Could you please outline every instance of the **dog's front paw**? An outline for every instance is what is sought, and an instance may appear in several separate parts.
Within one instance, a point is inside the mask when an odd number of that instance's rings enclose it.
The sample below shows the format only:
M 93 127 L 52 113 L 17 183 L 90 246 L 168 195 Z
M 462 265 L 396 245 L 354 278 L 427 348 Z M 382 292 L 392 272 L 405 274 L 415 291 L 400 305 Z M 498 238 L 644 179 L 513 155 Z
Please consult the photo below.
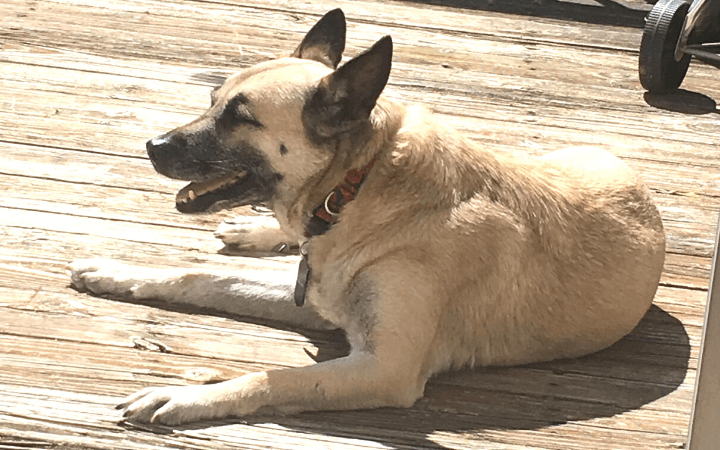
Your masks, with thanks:
M 82 292 L 89 292 L 97 295 L 126 297 L 131 295 L 136 283 L 132 276 L 132 272 L 131 267 L 114 260 L 97 258 L 93 259 L 83 259 L 74 261 L 67 266 L 71 281 L 71 286 Z
M 228 400 L 219 395 L 217 385 L 198 385 L 194 386 L 147 388 L 126 398 L 116 409 L 125 409 L 123 416 L 128 422 L 148 422 L 156 424 L 172 426 L 203 420 L 222 418 L 230 413 L 231 406 Z
M 240 250 L 245 250 L 261 252 L 286 252 L 291 246 L 289 237 L 280 229 L 278 222 L 273 217 L 265 216 L 241 216 L 234 219 L 225 221 L 221 223 L 214 235 L 226 245 L 234 247 Z

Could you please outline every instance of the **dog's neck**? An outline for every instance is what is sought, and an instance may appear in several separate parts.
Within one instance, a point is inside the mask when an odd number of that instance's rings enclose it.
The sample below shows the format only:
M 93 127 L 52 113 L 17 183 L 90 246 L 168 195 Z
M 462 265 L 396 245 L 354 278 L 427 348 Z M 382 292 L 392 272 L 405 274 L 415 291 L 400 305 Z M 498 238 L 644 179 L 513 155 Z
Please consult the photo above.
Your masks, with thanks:
M 402 124 L 405 107 L 382 97 L 381 96 L 366 128 L 354 134 L 343 135 L 333 142 L 334 155 L 327 167 L 307 182 L 291 205 L 287 205 L 284 221 L 280 219 L 292 231 L 288 234 L 299 239 L 305 234 L 308 223 L 319 206 L 323 206 L 330 193 L 343 183 L 347 176 L 355 171 L 365 172 L 366 177 L 371 175 L 371 163 L 381 158 L 382 154 L 391 152 L 396 135 Z M 283 215 L 279 208 L 274 210 L 278 216 Z
M 334 187 L 324 201 L 313 210 L 312 215 L 305 227 L 304 235 L 308 239 L 325 233 L 333 223 L 335 218 L 346 204 L 355 199 L 370 170 L 374 167 L 377 157 L 376 155 L 370 162 L 360 169 L 350 169 L 346 174 L 342 182 Z

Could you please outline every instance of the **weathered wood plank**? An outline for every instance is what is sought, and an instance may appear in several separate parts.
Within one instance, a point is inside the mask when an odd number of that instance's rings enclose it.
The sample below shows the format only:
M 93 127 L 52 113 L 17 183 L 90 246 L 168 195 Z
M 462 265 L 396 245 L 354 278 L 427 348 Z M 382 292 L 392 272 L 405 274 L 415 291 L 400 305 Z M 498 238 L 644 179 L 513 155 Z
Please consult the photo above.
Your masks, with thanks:
M 544 449 L 582 449 L 590 445 L 594 448 L 605 450 L 615 449 L 629 441 L 634 441 L 649 449 L 667 449 L 678 445 L 678 440 L 669 428 L 666 432 L 649 430 L 618 430 L 605 428 L 602 422 L 572 423 L 560 427 L 533 428 L 531 423 L 521 422 L 524 429 L 519 430 L 493 424 L 490 408 L 487 423 L 476 423 L 477 417 L 454 412 L 435 414 L 409 409 L 400 422 L 389 410 L 378 410 L 373 418 L 370 412 L 324 413 L 305 414 L 292 418 L 257 419 L 249 423 L 236 423 L 214 428 L 192 427 L 177 427 L 173 430 L 165 429 L 160 441 L 157 435 L 130 429 L 124 430 L 113 423 L 110 406 L 115 399 L 107 396 L 91 396 L 87 394 L 67 394 L 60 400 L 62 393 L 51 389 L 13 388 L 2 386 L 14 410 L 4 414 L 3 421 L 13 426 L 8 435 L 28 437 L 47 442 L 48 437 L 76 445 L 91 442 L 95 444 L 85 448 L 110 448 L 119 435 L 124 435 L 126 448 L 146 448 L 139 445 L 164 443 L 171 446 L 202 445 L 202 448 L 214 448 L 219 444 L 236 448 L 285 448 L 303 448 L 307 446 L 327 445 L 331 448 L 377 448 L 378 444 L 389 445 L 393 448 L 498 448 L 498 444 L 509 444 L 509 448 Z M 645 413 L 657 423 L 673 416 L 666 413 Z M 35 432 L 40 424 L 53 434 Z M 630 423 L 633 419 L 631 412 L 628 417 L 620 417 Z M 26 406 L 29 399 L 35 407 Z
M 482 121 L 490 126 L 510 120 L 532 127 L 588 131 L 613 125 L 625 136 L 640 139 L 657 136 L 663 140 L 684 140 L 714 148 L 712 109 L 701 99 L 690 97 L 685 108 L 694 107 L 703 114 L 681 120 L 681 114 L 670 112 L 650 115 L 634 80 L 631 86 L 609 89 L 606 84 L 589 86 L 584 78 L 568 79 L 567 73 L 586 74 L 585 67 L 564 67 L 559 64 L 531 70 L 521 68 L 534 60 L 533 54 L 518 53 L 506 69 L 498 66 L 497 57 L 492 56 L 492 66 L 471 47 L 460 57 L 468 67 L 464 70 L 450 70 L 439 81 L 435 70 L 418 70 L 421 64 L 396 63 L 391 83 L 405 100 L 426 103 L 439 113 L 454 116 L 450 122 L 459 128 L 485 134 Z M 97 74 L 79 72 L 66 81 L 68 73 L 54 82 L 60 86 L 43 86 L 32 72 L 55 70 L 50 68 L 16 65 L 29 73 L 12 75 L 17 81 L 6 81 L 13 89 L 14 113 L 51 121 L 71 117 L 95 124 L 146 131 L 144 136 L 151 136 L 157 132 L 146 128 L 159 119 L 159 106 L 165 116 L 176 119 L 173 123 L 182 123 L 190 115 L 201 111 L 207 103 L 207 90 L 198 88 L 190 77 L 200 75 L 202 66 L 192 71 L 177 65 L 178 70 L 187 74 L 186 85 L 178 89 L 157 81 L 126 76 L 108 75 L 102 83 L 88 81 L 97 78 Z M 638 64 L 634 57 L 620 59 L 608 53 L 608 61 L 597 62 L 625 73 Z M 68 85 L 86 80 L 89 86 L 79 91 L 90 97 L 83 110 L 72 96 L 57 94 L 65 89 L 70 94 L 79 89 Z M 57 97 L 53 103 L 45 102 L 43 96 L 29 95 L 28 84 Z M 162 103 L 150 110 L 143 103 L 151 93 L 158 95 L 152 101 Z M 608 133 L 603 138 L 609 146 L 618 139 Z M 598 59 L 596 54 L 587 54 L 584 59 Z M 544 59 L 552 60 L 560 55 L 548 55 Z M 399 47 L 396 52 L 403 58 L 403 48 Z M 497 53 L 506 54 L 509 49 L 501 48 Z M 118 71 L 106 62 L 109 71 Z M 699 153 L 687 151 L 689 158 Z M 543 74 L 530 78 L 530 72 Z M 131 127 L 133 118 L 140 122 Z M 430 59 L 421 53 L 417 58 Z M 413 47 L 405 51 L 412 55 Z M 168 64 L 169 71 L 176 68 Z M 649 147 L 646 143 L 638 148 Z M 43 112 L 36 116 L 35 110 Z
M 356 27 L 360 29 L 375 29 L 398 30 L 400 35 L 425 31 L 433 40 L 418 40 L 408 37 L 415 47 L 430 43 L 443 45 L 445 36 L 456 36 L 466 42 L 501 41 L 532 42 L 532 29 L 553 30 L 557 36 L 574 35 L 574 39 L 567 39 L 566 46 L 579 47 L 599 36 L 601 45 L 588 45 L 597 54 L 617 52 L 617 48 L 608 48 L 609 39 L 627 45 L 627 52 L 636 54 L 640 34 L 635 30 L 612 27 L 568 27 L 566 23 L 540 20 L 530 21 L 522 17 L 486 12 L 461 11 L 441 8 L 433 11 L 435 19 L 431 25 L 418 14 L 415 7 L 406 7 L 400 2 L 372 2 L 372 7 L 368 9 L 368 2 L 347 1 L 343 2 L 315 2 L 304 4 L 305 11 L 287 10 L 290 5 L 298 6 L 297 2 L 278 2 L 270 8 L 263 2 L 245 2 L 241 5 L 232 5 L 220 2 L 137 2 L 130 5 L 123 2 L 108 2 L 101 8 L 91 2 L 60 3 L 46 2 L 43 8 L 36 7 L 33 12 L 14 17 L 10 27 L 25 43 L 40 42 L 44 48 L 61 47 L 67 29 L 58 27 L 59 22 L 72 27 L 72 17 L 79 10 L 88 15 L 86 7 L 92 5 L 93 22 L 90 26 L 113 31 L 118 26 L 127 26 L 129 45 L 120 46 L 115 39 L 107 50 L 110 57 L 117 56 L 120 50 L 158 51 L 159 55 L 155 59 L 188 62 L 188 58 L 180 58 L 182 52 L 188 52 L 196 58 L 202 55 L 204 62 L 229 48 L 231 55 L 237 56 L 237 41 L 244 40 L 253 48 L 260 48 L 266 51 L 250 52 L 268 57 L 268 49 L 278 48 L 278 44 L 289 39 L 294 43 L 322 13 L 333 7 L 344 6 L 353 25 L 353 15 L 358 16 Z M 200 48 L 186 46 L 161 46 L 156 39 L 194 39 L 203 45 L 220 43 L 223 48 L 210 54 L 200 54 Z M 80 39 L 85 36 L 97 36 L 90 33 L 92 28 L 78 26 L 72 42 L 73 49 L 81 43 L 90 44 L 94 54 L 104 51 L 97 44 L 97 38 Z M 22 33 L 24 25 L 34 22 L 47 23 L 44 31 L 54 36 L 26 35 Z M 572 51 L 562 51 L 545 61 L 556 66 L 564 58 L 583 64 L 581 55 L 574 55 Z M 149 46 L 139 38 L 144 33 L 151 37 L 155 45 Z M 592 75 L 597 72 L 578 72 L 567 76 Z M 514 31 L 513 35 L 498 33 L 501 29 Z M 449 54 L 456 50 L 454 46 L 444 46 Z M 550 45 L 537 51 L 554 51 Z M 601 85 L 606 87 L 608 78 L 603 78 Z M 177 23 L 184 23 L 189 27 L 178 27 Z M 474 36 L 472 31 L 485 30 Z M 475 47 L 475 53 L 483 49 Z M 427 63 L 424 57 L 419 63 Z M 469 22 L 468 17 L 476 18 Z M 238 66 L 230 65 L 231 70 Z
M 679 417 L 686 415 L 693 397 L 688 383 L 694 381 L 694 370 L 688 374 L 685 385 L 678 390 L 665 379 L 640 381 L 609 377 L 592 378 L 583 373 L 547 367 L 476 370 L 442 375 L 429 382 L 426 395 L 414 408 L 428 412 L 448 412 L 452 409 L 461 414 L 488 416 L 488 408 L 495 408 L 495 416 L 514 417 L 520 421 L 538 421 L 597 420 L 608 419 L 618 413 L 626 414 L 639 408 L 638 419 L 645 410 Z M 0 339 L 4 344 L 13 345 L 13 352 L 0 356 L 4 369 L 0 376 L 0 385 L 42 389 L 46 387 L 96 395 L 113 395 L 116 403 L 124 396 L 149 385 L 177 385 L 198 383 L 203 375 L 219 376 L 223 379 L 254 371 L 286 367 L 285 363 L 276 365 L 265 362 L 251 363 L 220 357 L 159 353 L 105 345 L 99 353 L 100 343 L 42 339 L 10 335 Z M 635 420 L 622 429 L 638 429 L 642 422 Z M 535 411 L 517 412 L 530 404 L 534 405 Z M 661 421 L 656 427 L 669 425 Z M 238 342 L 236 346 L 248 345 Z M 536 382 L 526 383 L 531 378 Z
M 641 100 L 635 73 L 636 55 L 618 58 L 616 52 L 593 49 L 584 55 L 559 49 L 546 48 L 531 50 L 512 42 L 486 41 L 490 49 L 480 48 L 477 40 L 470 41 L 464 36 L 411 36 L 407 40 L 413 44 L 403 47 L 401 42 L 397 47 L 398 59 L 393 77 L 395 86 L 402 89 L 403 97 L 431 103 L 439 113 L 464 115 L 469 106 L 478 112 L 468 129 L 477 129 L 477 117 L 495 123 L 510 120 L 526 123 L 531 126 L 578 129 L 586 133 L 591 130 L 596 131 L 617 116 L 616 126 L 622 129 L 622 133 L 641 139 L 656 135 L 665 139 L 701 141 L 713 149 L 711 115 L 693 117 L 694 125 L 687 121 L 677 121 L 677 114 L 668 113 L 668 120 L 658 123 L 646 115 L 647 108 Z M 423 65 L 442 66 L 449 56 L 425 49 L 431 49 L 439 45 L 459 53 L 456 57 L 463 65 L 447 71 L 447 77 L 437 77 L 437 70 L 418 70 Z M 598 79 L 592 80 L 592 75 L 600 67 L 614 73 L 629 73 L 627 83 L 608 88 L 609 74 L 598 74 Z M 264 25 L 249 23 L 240 29 L 251 34 L 233 38 L 257 43 L 257 30 L 267 30 Z M 619 106 L 627 103 L 627 90 L 634 91 L 635 114 L 629 114 Z M 164 46 L 160 43 L 146 50 L 159 52 L 153 58 L 161 59 L 171 43 Z M 167 63 L 168 72 L 187 71 L 188 58 L 182 57 L 185 66 Z M 286 52 L 294 47 L 295 42 L 284 36 L 272 35 L 272 40 L 286 43 Z M 105 18 L 105 30 L 114 30 L 117 18 L 112 15 Z M 205 55 L 210 49 L 182 48 L 178 51 Z M 472 100 L 455 98 L 457 92 L 472 93 Z M 601 137 L 611 146 L 617 131 Z M 105 60 L 118 49 L 113 39 Z M 708 153 L 688 150 L 677 157 Z M 257 60 L 248 57 L 243 66 L 268 57 L 262 54 Z M 188 21 L 197 21 L 197 15 L 186 11 Z M 93 46 L 95 52 L 103 50 L 94 39 Z M 701 79 L 709 69 L 695 71 Z M 560 93 L 574 93 L 565 99 Z M 663 133 L 657 133 L 658 125 L 662 125 Z M 673 133 L 678 124 L 684 129 Z M 114 73 L 118 70 L 114 67 L 107 70 Z M 404 35 L 414 31 L 403 29 Z M 212 30 L 206 30 L 206 34 L 212 36 Z M 102 19 L 94 22 L 102 26 Z M 75 115 L 82 112 L 70 110 Z M 180 107 L 182 102 L 173 101 Z M 546 64 L 541 67 L 532 64 Z
M 332 8 L 342 7 L 351 23 L 377 23 L 389 28 L 411 29 L 416 28 L 430 30 L 438 34 L 461 33 L 474 37 L 480 36 L 494 38 L 509 36 L 531 42 L 562 43 L 577 46 L 611 47 L 629 51 L 636 50 L 640 35 L 631 28 L 598 25 L 591 22 L 581 27 L 569 27 L 562 21 L 544 19 L 531 11 L 517 11 L 517 5 L 528 5 L 522 1 L 506 1 L 501 5 L 490 5 L 485 2 L 472 1 L 472 7 L 459 9 L 440 6 L 443 2 L 419 6 L 397 1 L 333 1 L 323 0 L 315 2 L 275 1 L 270 8 L 267 3 L 254 0 L 232 3 L 219 1 L 193 2 L 165 2 L 137 1 L 130 4 L 119 2 L 105 2 L 102 8 L 111 13 L 128 15 L 127 20 L 137 23 L 147 23 L 145 15 L 170 18 L 175 22 L 185 19 L 195 20 L 204 24 L 203 30 L 229 28 L 239 23 L 248 16 L 257 21 L 254 26 L 267 27 L 280 18 L 296 23 L 292 30 L 304 31 L 321 15 Z M 566 19 L 573 19 L 570 9 L 582 8 L 594 12 L 593 16 L 608 16 L 608 22 L 612 23 L 612 19 L 623 19 L 617 8 L 599 8 L 573 4 L 568 2 L 540 6 L 544 11 L 553 10 L 561 17 L 564 11 L 569 13 Z M 58 13 L 60 8 L 79 9 L 91 7 L 97 15 L 98 5 L 87 1 L 76 1 L 68 6 L 52 2 L 46 2 L 45 8 L 23 9 L 25 14 L 46 16 Z M 636 20 L 640 20 L 648 9 L 647 3 L 635 0 L 636 6 L 628 11 Z M 432 21 L 425 20 L 421 11 L 434 16 Z M 535 16 L 533 20 L 528 20 L 517 13 Z M 462 2 L 456 1 L 447 4 L 460 7 Z M 18 4 L 18 9 L 25 5 Z

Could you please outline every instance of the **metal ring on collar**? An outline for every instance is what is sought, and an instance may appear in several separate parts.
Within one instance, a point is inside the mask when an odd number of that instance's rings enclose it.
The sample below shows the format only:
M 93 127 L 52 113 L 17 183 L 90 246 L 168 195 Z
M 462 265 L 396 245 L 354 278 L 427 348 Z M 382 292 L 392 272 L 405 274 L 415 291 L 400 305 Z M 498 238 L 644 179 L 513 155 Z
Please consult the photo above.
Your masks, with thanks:
M 332 195 L 337 193 L 333 189 L 326 198 L 324 203 L 324 207 L 327 213 L 332 216 L 335 216 L 339 214 L 339 212 L 334 212 L 330 210 L 329 205 L 329 201 Z

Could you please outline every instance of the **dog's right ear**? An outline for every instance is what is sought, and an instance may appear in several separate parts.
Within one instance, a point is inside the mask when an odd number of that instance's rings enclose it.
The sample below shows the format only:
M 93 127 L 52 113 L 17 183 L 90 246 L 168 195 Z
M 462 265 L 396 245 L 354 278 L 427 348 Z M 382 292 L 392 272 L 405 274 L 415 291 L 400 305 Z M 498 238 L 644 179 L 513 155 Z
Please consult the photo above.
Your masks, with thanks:
M 385 36 L 373 45 L 370 49 L 349 61 L 341 67 L 321 80 L 315 92 L 305 107 L 303 118 L 307 127 L 312 130 L 319 138 L 328 138 L 353 129 L 367 122 L 374 107 L 388 80 L 391 68 L 393 46 L 391 36 Z
M 345 46 L 346 36 L 346 22 L 344 14 L 342 10 L 338 8 L 330 11 L 323 16 L 311 29 L 306 35 L 301 43 L 291 56 L 293 57 L 317 61 L 327 65 L 332 68 L 336 68 L 341 60 Z

